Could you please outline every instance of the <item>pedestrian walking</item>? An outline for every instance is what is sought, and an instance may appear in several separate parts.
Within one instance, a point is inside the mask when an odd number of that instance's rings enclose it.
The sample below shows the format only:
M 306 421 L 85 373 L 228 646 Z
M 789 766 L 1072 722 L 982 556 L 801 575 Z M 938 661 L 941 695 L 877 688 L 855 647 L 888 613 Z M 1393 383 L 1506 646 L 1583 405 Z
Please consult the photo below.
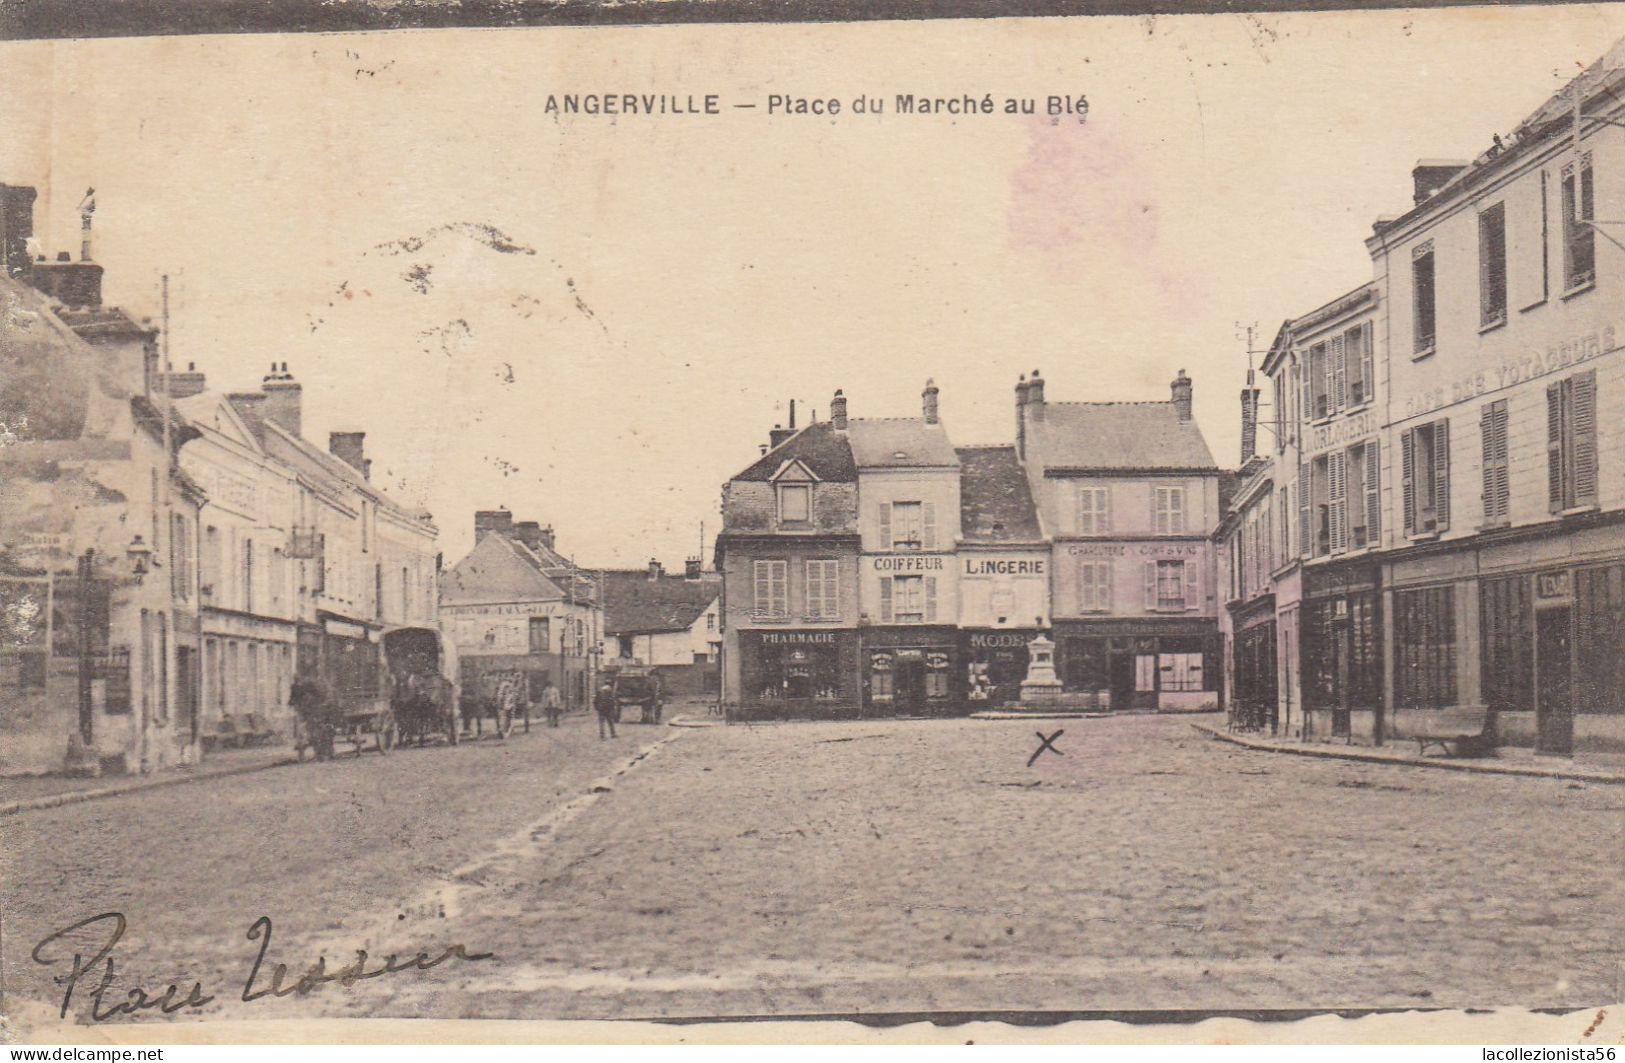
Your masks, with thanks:
M 562 713 L 562 704 L 558 689 L 552 682 L 548 680 L 542 695 L 542 707 L 549 727 L 555 728 L 559 727 Z
M 618 707 L 612 686 L 609 682 L 604 681 L 594 697 L 594 705 L 598 719 L 600 738 L 604 738 L 607 725 L 609 738 L 617 737 L 616 726 L 618 715 Z

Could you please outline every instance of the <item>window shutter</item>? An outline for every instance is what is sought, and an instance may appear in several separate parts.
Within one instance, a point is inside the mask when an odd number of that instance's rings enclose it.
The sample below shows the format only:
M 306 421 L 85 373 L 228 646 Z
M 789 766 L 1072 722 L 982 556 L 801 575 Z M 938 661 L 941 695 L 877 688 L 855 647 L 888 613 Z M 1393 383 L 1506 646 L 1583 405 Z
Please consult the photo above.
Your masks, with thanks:
M 1075 530 L 1080 534 L 1088 534 L 1091 530 L 1088 526 L 1088 521 L 1086 515 L 1089 511 L 1088 504 L 1091 500 L 1090 489 L 1079 485 L 1075 490 Z
M 928 576 L 924 578 L 925 596 L 925 618 L 928 622 L 937 620 L 937 577 Z
M 1109 485 L 1098 489 L 1097 500 L 1097 521 L 1099 533 L 1109 533 L 1111 529 L 1111 490 Z
M 1202 603 L 1199 593 L 1199 568 L 1196 563 L 1189 561 L 1184 561 L 1183 566 L 1185 606 L 1187 610 L 1201 608 Z
M 1315 419 L 1313 361 L 1309 351 L 1303 351 L 1300 359 L 1302 382 L 1302 401 L 1301 414 L 1303 419 L 1311 421 Z
M 1403 532 L 1407 535 L 1413 534 L 1416 527 L 1416 508 L 1414 466 L 1415 441 L 1414 437 L 1415 429 L 1406 429 L 1401 436 L 1402 456 Z
M 922 506 L 922 549 L 933 550 L 937 548 L 935 507 L 933 502 L 924 502 Z
M 1099 607 L 1103 610 L 1110 611 L 1112 607 L 1112 562 L 1104 561 L 1097 564 L 1095 571 L 1097 580 Z
M 1382 539 L 1379 478 L 1380 470 L 1380 445 L 1378 439 L 1374 438 L 1365 443 L 1364 467 L 1365 471 L 1365 496 L 1367 545 L 1374 548 L 1380 548 Z
M 1146 561 L 1144 565 L 1144 581 L 1145 609 L 1150 610 L 1155 610 L 1158 602 L 1157 591 L 1157 566 L 1155 561 Z
M 1174 534 L 1182 534 L 1185 530 L 1185 515 L 1184 511 L 1185 493 L 1184 488 L 1170 488 L 1169 492 L 1170 504 L 1170 522 L 1169 533 Z
M 769 591 L 767 575 L 767 562 L 758 560 L 753 563 L 754 575 L 754 612 L 763 613 L 767 609 Z
M 879 519 L 881 548 L 887 550 L 891 549 L 893 544 L 891 503 L 881 503 L 879 509 Z
M 1361 326 L 1358 333 L 1359 338 L 1360 358 L 1363 400 L 1371 400 L 1374 395 L 1374 338 L 1372 325 L 1368 323 Z
M 1564 464 L 1562 450 L 1563 426 L 1562 389 L 1560 381 L 1547 387 L 1548 434 L 1549 510 L 1555 513 L 1565 508 Z
M 1347 390 L 1347 347 L 1343 335 L 1332 338 L 1329 355 L 1331 376 L 1329 406 L 1332 411 L 1342 410 L 1346 406 Z
M 1570 420 L 1573 451 L 1572 472 L 1574 487 L 1574 504 L 1579 505 L 1596 503 L 1598 496 L 1598 481 L 1595 406 L 1595 370 L 1572 376 Z
M 889 577 L 882 577 L 880 581 L 880 620 L 884 623 L 890 623 L 893 619 L 893 579 Z
M 1165 523 L 1163 518 L 1164 508 L 1164 488 L 1153 486 L 1151 493 L 1151 527 L 1154 534 L 1162 534 L 1166 532 Z
M 1441 532 L 1449 527 L 1450 486 L 1449 482 L 1450 452 L 1448 427 L 1449 423 L 1447 419 L 1440 419 L 1434 423 L 1435 494 L 1434 505 L 1436 516 L 1436 526 Z
M 1346 454 L 1340 450 L 1327 455 L 1329 544 L 1330 552 L 1341 553 L 1347 550 L 1347 505 Z
M 1312 554 L 1311 543 L 1312 530 L 1311 525 L 1310 502 L 1312 495 L 1311 466 L 1300 463 L 1300 473 L 1298 481 L 1299 529 L 1298 534 L 1298 554 L 1307 555 Z

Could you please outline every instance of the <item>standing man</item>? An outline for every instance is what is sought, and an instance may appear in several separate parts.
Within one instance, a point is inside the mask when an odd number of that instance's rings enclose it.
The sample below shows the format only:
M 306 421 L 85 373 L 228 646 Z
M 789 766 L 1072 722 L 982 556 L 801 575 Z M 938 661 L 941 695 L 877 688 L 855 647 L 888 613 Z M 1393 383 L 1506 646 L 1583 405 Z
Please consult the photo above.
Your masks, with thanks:
M 548 722 L 548 727 L 559 728 L 562 711 L 562 704 L 557 687 L 549 680 L 544 688 L 542 699 L 542 708 Z
M 606 680 L 601 685 L 594 698 L 594 705 L 598 719 L 600 738 L 604 739 L 606 726 L 611 738 L 617 737 L 615 728 L 617 712 L 616 700 L 611 683 Z

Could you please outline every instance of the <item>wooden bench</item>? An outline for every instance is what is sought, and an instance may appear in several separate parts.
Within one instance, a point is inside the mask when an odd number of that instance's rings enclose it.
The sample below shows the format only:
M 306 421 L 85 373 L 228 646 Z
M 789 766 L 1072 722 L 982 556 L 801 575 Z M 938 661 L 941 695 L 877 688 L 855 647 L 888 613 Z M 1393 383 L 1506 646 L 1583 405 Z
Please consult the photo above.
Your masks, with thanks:
M 1497 744 L 1488 707 L 1483 706 L 1458 706 L 1440 710 L 1404 710 L 1396 714 L 1393 722 L 1395 737 L 1418 742 L 1419 756 L 1426 756 L 1429 747 L 1437 747 L 1446 757 L 1481 756 L 1488 754 Z

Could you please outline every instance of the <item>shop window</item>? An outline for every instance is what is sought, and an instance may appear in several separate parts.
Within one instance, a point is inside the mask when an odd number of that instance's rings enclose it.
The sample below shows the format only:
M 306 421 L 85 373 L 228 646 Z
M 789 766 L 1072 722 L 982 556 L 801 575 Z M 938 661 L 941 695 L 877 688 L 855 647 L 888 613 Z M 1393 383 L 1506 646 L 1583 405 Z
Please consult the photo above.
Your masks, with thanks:
M 1185 488 L 1181 486 L 1155 486 L 1153 490 L 1153 525 L 1156 535 L 1176 535 L 1185 533 Z
M 1413 318 L 1414 351 L 1417 358 L 1433 353 L 1436 345 L 1436 317 L 1435 260 L 1433 243 L 1429 241 L 1413 250 L 1412 267 Z
M 1527 576 L 1485 580 L 1480 583 L 1480 662 L 1484 695 L 1491 708 L 1501 711 L 1534 711 L 1534 626 L 1531 594 Z
M 1084 535 L 1096 535 L 1110 533 L 1110 498 L 1109 487 L 1079 485 L 1077 489 L 1077 533 Z
M 756 560 L 753 565 L 754 583 L 754 594 L 753 617 L 759 620 L 780 620 L 788 618 L 787 562 L 783 560 Z
M 1561 190 L 1564 242 L 1565 292 L 1571 292 L 1589 285 L 1595 278 L 1595 247 L 1593 179 L 1591 154 L 1586 153 L 1578 160 L 1578 169 L 1573 162 L 1562 168 Z
M 1575 616 L 1576 710 L 1586 713 L 1625 714 L 1625 701 L 1619 694 L 1625 687 L 1625 564 L 1578 569 L 1574 576 Z
M 1137 693 L 1152 693 L 1156 692 L 1157 668 L 1158 657 L 1153 654 L 1140 654 L 1135 657 L 1135 689 Z
M 1405 430 L 1401 436 L 1403 512 L 1404 531 L 1408 535 L 1428 534 L 1446 530 L 1449 524 L 1449 477 L 1450 459 L 1448 421 L 1442 419 Z
M 1503 399 L 1484 405 L 1481 409 L 1480 429 L 1482 450 L 1483 504 L 1483 525 L 1488 526 L 1504 525 L 1509 519 L 1508 401 Z
M 1478 214 L 1480 281 L 1481 326 L 1486 328 L 1505 323 L 1507 311 L 1507 252 L 1504 203 L 1497 203 Z
M 780 522 L 797 524 L 811 522 L 810 499 L 811 489 L 808 485 L 784 484 L 779 486 Z
M 1397 704 L 1402 708 L 1437 709 L 1453 705 L 1456 699 L 1456 649 L 1453 587 L 1446 586 L 1396 592 L 1395 597 L 1395 679 Z
M 1598 499 L 1598 475 L 1595 371 L 1591 370 L 1556 382 L 1547 388 L 1549 500 L 1550 509 L 1554 512 L 1596 504 Z
M 1157 659 L 1160 676 L 1160 689 L 1165 692 L 1199 692 L 1205 689 L 1204 676 L 1203 653 L 1162 653 Z

